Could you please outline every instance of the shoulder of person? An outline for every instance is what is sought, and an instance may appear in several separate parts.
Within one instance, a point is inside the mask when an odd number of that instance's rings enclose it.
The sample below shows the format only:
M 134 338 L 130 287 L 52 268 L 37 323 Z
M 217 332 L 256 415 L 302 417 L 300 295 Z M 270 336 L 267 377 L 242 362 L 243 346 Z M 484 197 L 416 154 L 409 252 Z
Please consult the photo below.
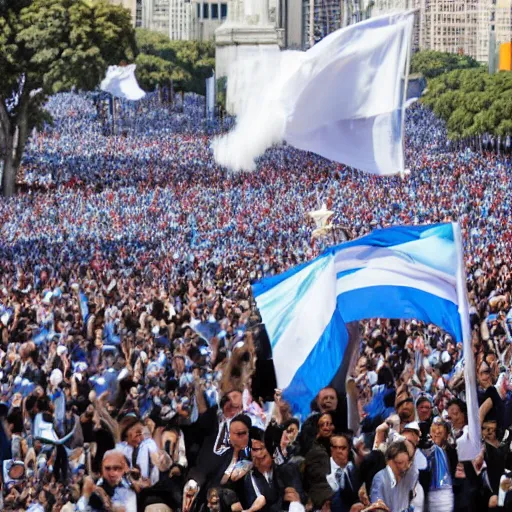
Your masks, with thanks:
M 142 448 L 146 449 L 150 451 L 158 451 L 158 446 L 155 441 L 151 438 L 146 438 L 148 439 L 143 440 L 140 446 Z
M 374 486 L 376 483 L 379 484 L 383 482 L 389 478 L 387 466 L 386 467 L 377 472 L 374 477 L 372 486 Z

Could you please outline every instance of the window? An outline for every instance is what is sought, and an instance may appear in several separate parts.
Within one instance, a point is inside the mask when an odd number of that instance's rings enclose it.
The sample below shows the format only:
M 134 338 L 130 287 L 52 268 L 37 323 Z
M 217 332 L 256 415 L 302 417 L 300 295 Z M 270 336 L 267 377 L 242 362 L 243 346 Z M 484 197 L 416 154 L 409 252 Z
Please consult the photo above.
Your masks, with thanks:
M 221 19 L 225 19 L 227 16 L 227 3 L 221 3 Z
M 203 19 L 208 19 L 209 17 L 209 4 L 205 2 L 204 4 L 203 2 Z
M 218 5 L 219 4 L 213 3 L 215 4 L 211 4 L 211 19 L 217 19 L 219 18 Z
M 199 3 L 196 4 L 197 8 L 197 18 L 200 18 L 201 8 L 201 4 Z

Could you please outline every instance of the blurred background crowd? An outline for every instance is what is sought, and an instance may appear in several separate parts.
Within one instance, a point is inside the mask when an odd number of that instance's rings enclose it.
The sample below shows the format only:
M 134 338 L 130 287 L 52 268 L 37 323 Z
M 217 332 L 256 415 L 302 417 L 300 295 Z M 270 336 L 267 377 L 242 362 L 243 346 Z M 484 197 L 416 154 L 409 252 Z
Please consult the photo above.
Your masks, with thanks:
M 406 176 L 377 178 L 286 146 L 273 147 L 260 160 L 254 174 L 231 174 L 215 165 L 210 148 L 212 133 L 229 128 L 232 120 L 206 125 L 204 99 L 186 94 L 179 109 L 163 104 L 152 94 L 135 107 L 122 104 L 118 114 L 130 120 L 117 136 L 108 134 L 92 95 L 70 93 L 53 96 L 47 106 L 56 123 L 32 135 L 19 178 L 21 195 L 0 201 L 0 456 L 2 460 L 2 510 L 59 511 L 265 511 L 461 511 L 512 510 L 511 406 L 512 276 L 509 253 L 512 247 L 512 163 L 509 156 L 460 150 L 448 145 L 444 125 L 422 106 L 411 106 L 406 118 Z M 324 203 L 335 212 L 334 221 L 353 238 L 393 224 L 419 224 L 458 220 L 463 232 L 483 447 L 480 457 L 471 462 L 457 460 L 456 440 L 467 428 L 462 348 L 437 327 L 414 321 L 372 320 L 362 324 L 359 356 L 344 385 L 320 390 L 308 417 L 296 417 L 276 387 L 271 347 L 251 294 L 251 283 L 312 258 L 334 240 L 312 240 L 307 213 Z

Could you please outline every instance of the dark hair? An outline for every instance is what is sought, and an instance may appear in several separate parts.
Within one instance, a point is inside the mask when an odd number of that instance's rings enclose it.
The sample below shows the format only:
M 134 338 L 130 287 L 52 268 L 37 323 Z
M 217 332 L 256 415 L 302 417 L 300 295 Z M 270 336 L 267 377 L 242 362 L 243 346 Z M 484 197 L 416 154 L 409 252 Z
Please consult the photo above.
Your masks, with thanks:
M 447 410 L 450 406 L 454 405 L 458 406 L 460 410 L 463 414 L 465 418 L 466 423 L 467 421 L 467 406 L 465 402 L 460 399 L 456 398 L 453 398 L 447 403 L 446 408 Z
M 340 437 L 344 438 L 347 442 L 348 444 L 349 450 L 351 450 L 353 446 L 352 443 L 352 437 L 349 433 L 343 432 L 335 432 L 331 437 L 331 443 L 333 438 Z
M 229 395 L 234 392 L 241 393 L 238 389 L 231 389 L 230 391 L 226 392 L 220 400 L 219 405 L 220 409 L 222 410 L 227 402 L 231 400 L 230 399 Z
M 428 402 L 432 407 L 432 403 L 431 400 L 425 395 L 423 395 L 419 397 L 416 402 L 416 407 L 418 407 L 421 403 L 426 402 Z
M 255 440 L 259 441 L 263 443 L 265 442 L 265 431 L 257 427 L 250 427 L 249 430 L 249 434 L 251 441 Z
M 318 414 L 316 421 L 317 428 L 322 417 L 329 415 L 327 416 L 330 416 L 332 422 L 333 420 L 333 414 L 330 412 L 326 412 L 324 413 Z
M 143 425 L 143 424 L 140 418 L 134 415 L 128 414 L 119 422 L 119 426 L 120 434 L 121 441 L 125 441 L 129 430 L 136 425 L 139 424 Z
M 394 383 L 394 379 L 392 369 L 386 366 L 384 366 L 379 370 L 378 375 L 378 379 L 377 384 L 381 385 L 385 385 L 387 387 L 392 387 Z
M 409 451 L 404 441 L 397 441 L 390 444 L 387 449 L 385 455 L 387 461 L 394 460 L 398 455 L 402 453 L 406 453 L 410 459 Z
M 14 433 L 19 433 L 23 432 L 24 425 L 23 421 L 23 417 L 21 411 L 18 409 L 12 412 L 11 412 L 7 418 L 7 422 L 12 425 L 12 429 Z
M 292 418 L 288 420 L 282 425 L 283 430 L 287 430 L 290 425 L 295 424 L 300 430 L 300 423 L 298 419 L 296 418 Z
M 251 429 L 251 425 L 252 425 L 250 417 L 244 414 L 240 414 L 236 416 L 231 420 L 230 425 L 236 422 L 240 422 L 244 424 L 248 429 Z

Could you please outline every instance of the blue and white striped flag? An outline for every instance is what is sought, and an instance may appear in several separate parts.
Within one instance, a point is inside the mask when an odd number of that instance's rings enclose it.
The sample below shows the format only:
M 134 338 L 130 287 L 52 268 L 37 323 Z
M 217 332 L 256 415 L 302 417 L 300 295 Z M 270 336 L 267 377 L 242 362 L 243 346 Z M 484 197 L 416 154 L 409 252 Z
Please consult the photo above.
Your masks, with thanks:
M 271 342 L 278 386 L 284 390 L 284 398 L 289 401 L 295 412 L 307 415 L 311 401 L 321 388 L 329 384 L 349 350 L 349 336 L 345 323 L 373 318 L 415 319 L 435 324 L 448 332 L 458 341 L 464 341 L 466 380 L 466 396 L 468 401 L 469 435 L 473 443 L 469 450 L 474 458 L 480 448 L 474 360 L 472 353 L 465 276 L 459 225 L 450 223 L 420 226 L 400 226 L 377 230 L 366 236 L 328 249 L 315 259 L 277 276 L 266 278 L 253 285 L 253 292 Z

